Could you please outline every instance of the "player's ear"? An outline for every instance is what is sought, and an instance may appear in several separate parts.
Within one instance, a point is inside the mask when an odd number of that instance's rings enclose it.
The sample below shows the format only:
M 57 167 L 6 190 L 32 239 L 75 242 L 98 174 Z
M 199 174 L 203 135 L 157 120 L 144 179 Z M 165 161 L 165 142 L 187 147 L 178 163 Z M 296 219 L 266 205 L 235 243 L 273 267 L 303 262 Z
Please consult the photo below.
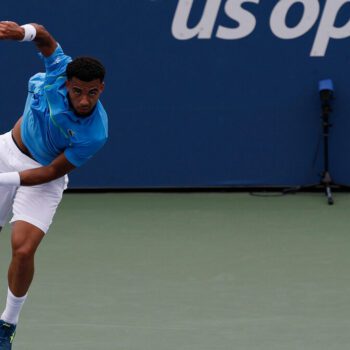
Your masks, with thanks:
M 66 80 L 66 86 L 67 90 L 69 90 L 71 86 L 71 84 L 70 80 Z
M 105 88 L 105 84 L 103 81 L 100 85 L 100 92 L 101 94 L 104 90 Z

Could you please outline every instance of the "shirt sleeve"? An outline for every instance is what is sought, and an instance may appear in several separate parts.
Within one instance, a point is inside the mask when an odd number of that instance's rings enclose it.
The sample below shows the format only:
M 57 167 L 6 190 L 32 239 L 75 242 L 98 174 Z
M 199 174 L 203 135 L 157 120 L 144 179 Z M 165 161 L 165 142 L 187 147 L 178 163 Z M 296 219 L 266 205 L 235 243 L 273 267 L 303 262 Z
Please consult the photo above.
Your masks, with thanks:
M 50 56 L 46 57 L 39 52 L 39 56 L 43 59 L 45 66 L 46 72 L 46 76 L 45 83 L 50 84 L 54 82 L 59 76 L 65 76 L 66 72 L 66 67 L 73 59 L 69 56 L 65 55 L 60 45 L 56 44 L 58 45 L 55 51 Z
M 81 166 L 87 161 L 96 153 L 101 149 L 106 142 L 107 139 L 103 139 L 98 141 L 97 141 L 92 144 L 74 144 L 70 147 L 65 150 L 64 153 L 69 162 L 73 164 L 74 166 L 79 167 Z

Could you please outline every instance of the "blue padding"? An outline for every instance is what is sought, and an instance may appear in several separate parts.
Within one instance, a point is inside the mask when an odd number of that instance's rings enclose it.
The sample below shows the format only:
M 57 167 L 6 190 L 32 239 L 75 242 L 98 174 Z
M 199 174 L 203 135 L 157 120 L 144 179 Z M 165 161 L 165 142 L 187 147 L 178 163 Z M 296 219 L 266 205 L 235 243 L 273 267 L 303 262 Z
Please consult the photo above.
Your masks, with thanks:
M 323 169 L 323 142 L 318 83 L 321 89 L 333 89 L 332 79 L 336 85 L 337 97 L 332 104 L 333 110 L 329 117 L 332 124 L 329 135 L 329 165 L 332 178 L 336 183 L 350 184 L 350 132 L 349 43 L 345 25 L 349 20 L 349 10 L 335 1 L 305 1 L 307 8 L 297 1 L 161 0 L 78 0 L 69 2 L 69 13 L 78 14 L 79 22 L 67 20 L 67 6 L 55 6 L 54 12 L 50 1 L 0 2 L 1 18 L 23 23 L 34 22 L 43 24 L 61 44 L 66 53 L 72 56 L 95 56 L 106 65 L 106 88 L 101 98 L 109 116 L 109 140 L 100 152 L 82 167 L 70 174 L 70 186 L 74 188 L 88 187 L 141 188 L 176 188 L 180 187 L 305 185 L 320 182 Z M 23 111 L 29 77 L 45 68 L 37 57 L 35 44 L 0 40 L 0 67 L 3 84 L 0 102 L 0 134 L 9 131 Z M 333 39 L 334 30 L 321 20 L 321 16 L 334 18 L 334 26 L 342 39 Z M 307 15 L 314 24 L 304 26 Z

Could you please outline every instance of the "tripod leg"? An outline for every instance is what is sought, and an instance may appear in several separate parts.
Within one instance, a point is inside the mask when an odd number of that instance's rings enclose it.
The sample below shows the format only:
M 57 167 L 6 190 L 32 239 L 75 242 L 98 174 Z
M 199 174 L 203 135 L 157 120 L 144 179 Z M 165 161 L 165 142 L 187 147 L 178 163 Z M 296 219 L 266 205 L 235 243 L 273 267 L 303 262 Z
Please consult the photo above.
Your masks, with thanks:
M 334 203 L 334 201 L 332 195 L 331 188 L 330 186 L 326 186 L 325 189 L 328 202 L 329 205 L 333 205 Z

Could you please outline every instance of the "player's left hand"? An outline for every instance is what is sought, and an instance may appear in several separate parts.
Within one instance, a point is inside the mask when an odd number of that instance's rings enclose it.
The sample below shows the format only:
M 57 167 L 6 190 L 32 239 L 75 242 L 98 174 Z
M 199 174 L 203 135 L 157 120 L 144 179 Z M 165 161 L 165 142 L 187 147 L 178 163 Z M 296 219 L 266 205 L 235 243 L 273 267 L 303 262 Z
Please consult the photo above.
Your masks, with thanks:
M 24 29 L 15 22 L 9 21 L 0 21 L 0 40 L 22 40 L 24 37 Z

